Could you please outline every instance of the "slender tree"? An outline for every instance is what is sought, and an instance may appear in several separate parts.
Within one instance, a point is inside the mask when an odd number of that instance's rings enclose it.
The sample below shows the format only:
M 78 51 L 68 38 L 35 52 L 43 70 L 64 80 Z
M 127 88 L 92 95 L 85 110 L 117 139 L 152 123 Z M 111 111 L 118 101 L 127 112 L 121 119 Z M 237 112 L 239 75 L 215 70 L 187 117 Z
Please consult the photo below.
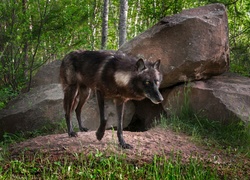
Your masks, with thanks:
M 25 38 L 23 38 L 23 60 L 22 65 L 24 76 L 26 76 L 27 78 L 28 74 L 28 66 L 29 64 L 28 59 L 29 61 L 28 52 L 28 40 Z M 27 4 L 27 0 L 22 0 L 22 12 L 24 17 L 26 17 Z M 22 36 L 25 37 L 25 33 L 23 32 Z
M 126 33 L 127 27 L 127 22 L 126 24 L 127 19 L 128 3 L 128 1 L 126 0 L 120 0 L 120 9 L 119 26 L 119 47 L 126 42 L 127 32 Z
M 101 49 L 106 49 L 107 45 L 108 28 L 108 21 L 109 5 L 109 0 L 104 0 L 103 14 L 102 19 L 102 36 Z

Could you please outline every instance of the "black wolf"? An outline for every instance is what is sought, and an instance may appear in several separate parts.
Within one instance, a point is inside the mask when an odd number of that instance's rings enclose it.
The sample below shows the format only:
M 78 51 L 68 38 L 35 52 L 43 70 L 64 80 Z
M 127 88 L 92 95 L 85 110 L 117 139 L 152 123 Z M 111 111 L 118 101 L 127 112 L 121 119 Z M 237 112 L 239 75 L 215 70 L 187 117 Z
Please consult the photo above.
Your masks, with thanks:
M 82 126 L 81 117 L 81 111 L 82 107 L 88 98 L 91 90 L 95 90 L 99 107 L 100 119 L 100 125 L 96 133 L 97 140 L 101 140 L 104 135 L 107 120 L 105 119 L 104 112 L 104 98 L 112 98 L 115 100 L 118 117 L 117 133 L 119 144 L 124 148 L 132 148 L 132 146 L 125 143 L 122 132 L 123 128 L 122 124 L 123 120 L 125 102 L 129 100 L 141 100 L 148 97 L 153 103 L 159 103 L 163 101 L 163 98 L 158 89 L 162 79 L 161 73 L 159 71 L 160 59 L 153 63 L 151 62 L 146 62 L 142 59 L 138 60 L 125 54 L 112 51 L 89 51 L 77 50 L 79 51 L 74 51 L 66 55 L 62 61 L 60 69 L 60 76 L 64 93 L 64 105 L 65 115 L 69 136 L 74 137 L 78 135 L 72 129 L 71 117 L 72 111 L 75 109 L 80 131 L 87 131 L 87 129 Z

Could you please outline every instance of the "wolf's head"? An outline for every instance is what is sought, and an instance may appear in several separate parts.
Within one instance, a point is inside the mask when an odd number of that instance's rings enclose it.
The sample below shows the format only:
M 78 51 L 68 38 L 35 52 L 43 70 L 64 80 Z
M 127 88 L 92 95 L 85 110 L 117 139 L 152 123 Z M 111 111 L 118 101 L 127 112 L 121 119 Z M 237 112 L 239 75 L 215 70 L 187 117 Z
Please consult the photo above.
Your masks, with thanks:
M 160 92 L 159 91 L 159 87 L 162 80 L 162 76 L 159 70 L 160 64 L 160 60 L 157 60 L 157 61 L 153 63 L 149 62 L 144 62 L 144 60 L 143 59 L 139 59 L 136 63 L 138 73 L 136 82 L 135 82 L 138 89 L 142 92 L 144 96 L 151 100 L 153 103 L 158 104 L 162 102 L 163 100 L 163 98 Z

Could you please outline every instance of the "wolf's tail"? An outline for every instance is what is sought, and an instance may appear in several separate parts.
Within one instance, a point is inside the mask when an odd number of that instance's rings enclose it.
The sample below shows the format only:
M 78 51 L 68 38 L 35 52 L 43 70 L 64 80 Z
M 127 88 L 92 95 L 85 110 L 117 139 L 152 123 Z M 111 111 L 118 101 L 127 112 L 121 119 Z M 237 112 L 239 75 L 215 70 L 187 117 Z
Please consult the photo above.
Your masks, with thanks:
M 73 60 L 76 58 L 75 53 L 76 52 L 72 52 L 68 54 L 63 58 L 60 68 L 60 80 L 63 90 L 67 87 L 67 86 L 72 85 L 77 83 L 76 78 L 76 73 L 75 68 L 73 64 Z

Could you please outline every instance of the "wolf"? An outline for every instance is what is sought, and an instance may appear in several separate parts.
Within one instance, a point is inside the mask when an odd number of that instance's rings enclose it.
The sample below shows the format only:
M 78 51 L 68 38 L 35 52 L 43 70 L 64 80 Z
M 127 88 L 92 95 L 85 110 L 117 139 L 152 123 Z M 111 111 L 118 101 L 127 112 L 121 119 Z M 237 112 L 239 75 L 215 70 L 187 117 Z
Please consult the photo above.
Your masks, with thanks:
M 125 149 L 133 149 L 131 145 L 126 143 L 123 137 L 123 120 L 125 103 L 130 100 L 141 100 L 145 98 L 149 99 L 156 104 L 163 102 L 163 97 L 159 91 L 159 87 L 162 80 L 162 75 L 159 70 L 160 64 L 160 60 L 153 62 L 145 61 L 142 59 L 129 56 L 122 52 L 117 51 L 99 51 L 77 50 L 71 52 L 64 57 L 60 67 L 60 76 L 62 87 L 63 87 L 64 97 L 63 103 L 68 131 L 68 136 L 73 137 L 77 136 L 72 127 L 71 116 L 74 109 L 75 111 L 80 131 L 87 131 L 87 128 L 83 127 L 81 119 L 81 110 L 84 104 L 87 100 L 91 91 L 95 91 L 99 108 L 100 120 L 100 124 L 96 134 L 97 139 L 100 140 L 104 137 L 106 122 L 104 111 L 104 102 L 105 98 L 110 98 L 114 99 L 118 116 L 117 135 L 120 146 Z

